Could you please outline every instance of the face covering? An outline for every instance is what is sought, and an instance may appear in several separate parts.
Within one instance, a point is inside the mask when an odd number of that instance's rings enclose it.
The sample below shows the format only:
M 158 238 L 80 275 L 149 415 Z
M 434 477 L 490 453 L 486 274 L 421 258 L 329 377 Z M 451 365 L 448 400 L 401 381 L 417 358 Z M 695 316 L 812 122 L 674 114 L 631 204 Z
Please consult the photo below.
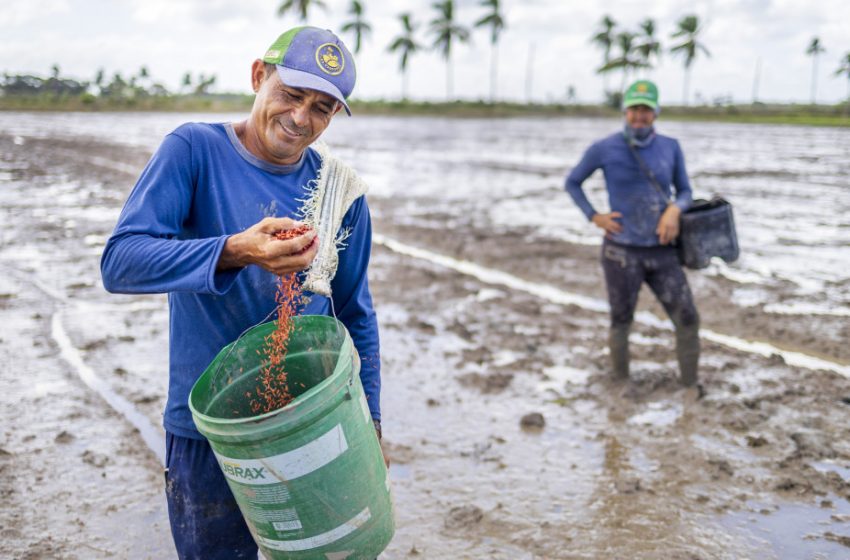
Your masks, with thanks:
M 642 127 L 632 127 L 625 123 L 623 133 L 627 142 L 631 145 L 639 147 L 645 147 L 651 144 L 656 135 L 655 133 L 654 126 Z

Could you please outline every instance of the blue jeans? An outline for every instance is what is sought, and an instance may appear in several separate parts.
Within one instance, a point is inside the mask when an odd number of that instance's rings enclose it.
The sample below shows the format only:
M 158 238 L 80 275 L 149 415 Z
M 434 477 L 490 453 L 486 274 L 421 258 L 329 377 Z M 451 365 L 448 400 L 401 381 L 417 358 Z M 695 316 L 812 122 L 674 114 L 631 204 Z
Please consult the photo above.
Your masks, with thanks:
M 211 560 L 258 559 L 258 548 L 249 530 L 213 453 L 207 441 L 181 437 L 166 432 L 166 492 L 171 530 L 180 560 Z

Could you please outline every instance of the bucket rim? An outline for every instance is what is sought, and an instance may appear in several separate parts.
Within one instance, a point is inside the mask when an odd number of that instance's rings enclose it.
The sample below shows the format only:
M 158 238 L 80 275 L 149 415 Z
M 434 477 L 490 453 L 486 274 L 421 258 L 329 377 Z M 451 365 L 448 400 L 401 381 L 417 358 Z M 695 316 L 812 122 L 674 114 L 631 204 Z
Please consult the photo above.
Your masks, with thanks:
M 193 385 L 189 395 L 188 404 L 197 428 L 203 433 L 198 421 L 211 426 L 223 427 L 253 424 L 262 424 L 271 419 L 290 412 L 323 391 L 326 387 L 335 383 L 339 377 L 339 373 L 345 366 L 340 362 L 346 346 L 353 346 L 353 342 L 346 328 L 339 320 L 334 317 L 323 315 L 301 315 L 293 317 L 295 322 L 316 321 L 324 322 L 331 321 L 336 324 L 340 331 L 344 335 L 340 348 L 340 354 L 331 374 L 327 377 L 282 407 L 262 414 L 239 418 L 221 418 L 203 413 L 196 409 L 193 401 L 195 390 L 209 369 L 223 353 L 229 350 L 235 341 L 223 347 L 198 378 Z M 259 330 L 267 329 L 274 321 L 270 321 L 254 326 L 242 336 L 246 337 Z M 354 370 L 352 369 L 345 384 L 353 383 Z

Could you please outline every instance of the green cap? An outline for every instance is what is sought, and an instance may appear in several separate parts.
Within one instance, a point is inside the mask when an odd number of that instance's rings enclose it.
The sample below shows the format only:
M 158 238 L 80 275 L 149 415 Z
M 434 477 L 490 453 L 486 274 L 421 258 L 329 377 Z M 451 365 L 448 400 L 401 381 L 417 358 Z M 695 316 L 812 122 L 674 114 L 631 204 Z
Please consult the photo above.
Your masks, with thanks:
M 638 105 L 645 105 L 657 112 L 659 106 L 658 101 L 658 91 L 657 87 L 653 82 L 646 80 L 639 80 L 630 85 L 625 92 L 623 99 L 623 109 Z

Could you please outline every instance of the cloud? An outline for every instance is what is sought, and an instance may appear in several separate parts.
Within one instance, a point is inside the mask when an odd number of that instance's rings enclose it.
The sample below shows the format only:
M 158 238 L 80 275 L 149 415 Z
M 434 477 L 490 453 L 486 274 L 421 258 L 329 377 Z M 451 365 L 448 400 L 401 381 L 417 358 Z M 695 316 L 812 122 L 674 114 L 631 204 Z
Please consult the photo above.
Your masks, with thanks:
M 71 8 L 67 0 L 4 0 L 2 10 L 0 10 L 0 27 L 13 26 L 19 26 L 41 18 L 54 16 L 70 12 Z
M 646 73 L 659 84 L 668 103 L 677 103 L 684 82 L 681 60 L 669 56 L 670 34 L 681 17 L 694 12 L 705 25 L 702 40 L 713 55 L 699 57 L 692 68 L 691 91 L 709 98 L 730 93 L 739 101 L 750 101 L 756 60 L 762 58 L 760 97 L 783 101 L 808 100 L 812 64 L 804 49 L 813 36 L 819 36 L 827 51 L 820 58 L 818 99 L 838 101 L 845 95 L 844 81 L 832 77 L 840 57 L 850 49 L 846 22 L 850 20 L 850 3 L 845 0 L 655 0 L 651 3 L 619 0 L 598 0 L 594 4 L 549 0 L 504 0 L 502 4 L 506 25 L 499 43 L 499 95 L 506 99 L 526 100 L 527 76 L 531 76 L 534 99 L 564 98 L 568 85 L 575 85 L 580 100 L 595 103 L 602 98 L 603 78 L 595 73 L 603 54 L 589 41 L 606 13 L 615 19 L 620 28 L 636 31 L 641 20 L 652 17 L 665 52 L 658 67 Z M 114 2 L 74 0 L 5 0 L 0 15 L 0 69 L 13 72 L 47 72 L 53 62 L 72 75 L 91 77 L 99 67 L 130 72 L 145 64 L 153 76 L 174 89 L 185 71 L 218 75 L 217 90 L 247 92 L 250 65 L 284 29 L 302 24 L 294 14 L 277 18 L 278 0 L 125 0 Z M 384 0 L 365 4 L 367 20 L 374 29 L 357 58 L 359 77 L 356 95 L 368 98 L 399 96 L 398 56 L 387 52 L 387 44 L 402 30 L 397 15 L 408 11 L 419 25 L 415 36 L 424 48 L 410 60 L 410 92 L 416 99 L 444 99 L 446 63 L 431 47 L 433 40 L 427 25 L 436 15 L 432 0 Z M 471 28 L 473 42 L 453 46 L 455 94 L 465 98 L 488 97 L 490 48 L 488 29 L 471 27 L 487 11 L 478 0 L 460 0 L 456 12 L 458 23 Z M 311 11 L 309 24 L 337 30 L 349 17 L 350 0 L 327 0 L 328 9 Z M 622 75 L 615 72 L 608 79 L 608 87 L 619 87 Z M 529 52 L 533 42 L 536 48 L 529 69 Z M 342 37 L 351 44 L 351 33 Z

